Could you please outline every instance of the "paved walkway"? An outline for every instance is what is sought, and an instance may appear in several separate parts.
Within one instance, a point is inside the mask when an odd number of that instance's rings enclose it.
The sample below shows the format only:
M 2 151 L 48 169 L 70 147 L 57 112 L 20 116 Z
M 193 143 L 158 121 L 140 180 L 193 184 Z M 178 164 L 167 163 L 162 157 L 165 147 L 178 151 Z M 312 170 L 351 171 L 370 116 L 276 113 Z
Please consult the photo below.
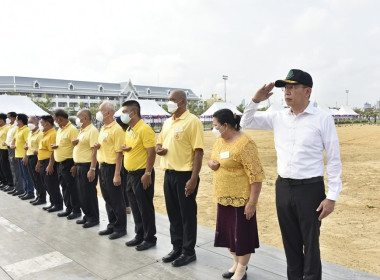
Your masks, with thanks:
M 198 226 L 197 261 L 181 268 L 175 268 L 168 264 L 162 263 L 161 258 L 171 250 L 167 216 L 156 214 L 158 243 L 156 247 L 143 252 L 138 252 L 133 248 L 127 247 L 123 244 L 134 236 L 134 227 L 132 215 L 128 215 L 128 236 L 112 241 L 105 237 L 99 236 L 98 231 L 105 228 L 107 221 L 103 199 L 99 197 L 101 209 L 101 225 L 92 228 L 84 229 L 74 221 L 70 221 L 65 218 L 58 218 L 55 213 L 48 213 L 42 210 L 42 206 L 33 206 L 26 202 L 0 191 L 0 279 L 36 279 L 40 280 L 65 279 L 168 279 L 222 279 L 221 274 L 232 264 L 226 249 L 213 247 L 213 230 L 202 226 Z M 286 279 L 286 265 L 283 250 L 263 245 L 251 259 L 248 271 L 248 279 Z M 380 279 L 380 277 L 352 270 L 336 265 L 323 262 L 323 280 L 356 279 Z

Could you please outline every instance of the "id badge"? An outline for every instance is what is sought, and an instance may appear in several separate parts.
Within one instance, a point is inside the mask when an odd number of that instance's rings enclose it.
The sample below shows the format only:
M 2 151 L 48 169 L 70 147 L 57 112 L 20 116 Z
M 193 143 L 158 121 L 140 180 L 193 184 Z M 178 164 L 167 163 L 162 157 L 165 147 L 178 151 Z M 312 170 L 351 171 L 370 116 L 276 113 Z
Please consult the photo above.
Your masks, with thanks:
M 221 152 L 220 155 L 220 159 L 226 159 L 230 157 L 230 155 L 229 151 L 225 151 L 227 152 Z

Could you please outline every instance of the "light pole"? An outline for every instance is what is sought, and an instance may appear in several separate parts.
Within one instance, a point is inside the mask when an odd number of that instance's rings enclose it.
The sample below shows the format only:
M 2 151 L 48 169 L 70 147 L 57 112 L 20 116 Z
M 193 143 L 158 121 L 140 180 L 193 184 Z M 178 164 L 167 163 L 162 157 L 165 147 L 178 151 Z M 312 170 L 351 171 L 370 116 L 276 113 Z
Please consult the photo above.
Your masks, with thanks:
M 226 97 L 226 81 L 228 78 L 228 76 L 227 75 L 223 75 L 222 77 L 224 81 L 224 93 L 225 97 L 224 95 L 225 99 L 225 102 L 227 102 Z
M 346 90 L 346 106 L 348 106 L 348 98 L 349 90 Z

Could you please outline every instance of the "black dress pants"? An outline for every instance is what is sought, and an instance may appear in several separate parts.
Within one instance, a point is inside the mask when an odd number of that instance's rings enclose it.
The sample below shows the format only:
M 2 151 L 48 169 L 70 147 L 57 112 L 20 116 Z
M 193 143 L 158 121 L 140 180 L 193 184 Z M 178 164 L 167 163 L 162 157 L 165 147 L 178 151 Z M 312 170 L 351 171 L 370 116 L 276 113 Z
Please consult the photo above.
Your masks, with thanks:
M 123 194 L 123 190 L 122 185 L 116 187 L 113 182 L 115 171 L 116 164 L 109 164 L 101 163 L 100 167 L 99 178 L 100 186 L 103 198 L 105 202 L 106 209 L 109 222 L 107 228 L 111 229 L 115 232 L 126 232 L 126 222 L 127 224 L 126 215 L 126 208 Z
M 77 163 L 76 174 L 76 185 L 78 192 L 79 196 L 80 206 L 84 214 L 83 220 L 93 222 L 99 222 L 99 210 L 97 192 L 97 186 L 99 170 L 98 165 L 96 166 L 95 175 L 95 179 L 90 183 L 87 177 L 87 174 L 90 169 L 91 163 Z
M 289 280 L 320 280 L 322 276 L 322 269 L 320 255 L 319 239 L 321 222 L 317 219 L 321 213 L 316 211 L 319 205 L 325 198 L 325 191 L 323 179 L 318 182 L 304 184 L 302 183 L 292 184 L 292 180 L 288 181 L 279 177 L 276 182 L 276 201 L 277 213 L 287 260 L 287 275 Z
M 2 173 L 2 177 L 3 183 L 8 184 L 6 185 L 12 186 L 14 185 L 13 180 L 10 163 L 9 160 L 9 156 L 8 149 L 2 149 L 1 151 L 0 149 L 1 154 L 0 159 L 0 172 Z
M 41 160 L 40 163 L 40 173 L 44 188 L 49 193 L 50 199 L 51 204 L 52 204 L 58 207 L 62 207 L 63 205 L 63 201 L 59 186 L 58 176 L 57 171 L 57 163 L 54 164 L 54 169 L 53 173 L 49 176 L 46 172 L 46 169 L 49 163 L 49 159 L 45 159 L 47 160 Z
M 41 186 L 43 185 L 40 174 L 35 171 L 35 168 L 38 160 L 37 155 L 31 155 L 29 156 L 28 157 L 28 162 L 27 166 L 29 174 L 33 182 L 33 184 L 36 190 L 36 194 L 37 198 L 38 199 L 42 201 L 46 201 L 46 190 Z
M 186 183 L 191 177 L 192 171 L 184 172 L 169 170 L 165 170 L 164 187 L 164 192 L 166 204 L 166 207 L 170 223 L 170 229 L 171 241 L 174 249 L 182 249 L 182 253 L 189 256 L 195 254 L 195 247 L 197 235 L 197 206 L 196 199 L 199 183 L 199 176 L 198 178 L 196 187 L 193 193 L 187 197 L 185 195 L 185 187 Z
M 151 243 L 155 243 L 157 239 L 155 235 L 156 234 L 155 215 L 155 211 L 153 201 L 154 193 L 154 189 L 155 173 L 153 168 L 151 175 L 152 183 L 145 191 L 141 182 L 141 178 L 145 173 L 145 169 L 141 169 L 136 171 L 128 172 L 127 181 L 127 194 L 135 223 L 135 227 L 136 239 L 143 240 Z
M 71 168 L 75 165 L 73 159 L 67 159 L 61 162 L 58 162 L 58 176 L 59 182 L 62 188 L 63 199 L 66 207 L 66 210 L 70 212 L 79 213 L 81 212 L 79 204 L 78 194 L 75 181 L 75 177 L 72 176 L 70 172 Z

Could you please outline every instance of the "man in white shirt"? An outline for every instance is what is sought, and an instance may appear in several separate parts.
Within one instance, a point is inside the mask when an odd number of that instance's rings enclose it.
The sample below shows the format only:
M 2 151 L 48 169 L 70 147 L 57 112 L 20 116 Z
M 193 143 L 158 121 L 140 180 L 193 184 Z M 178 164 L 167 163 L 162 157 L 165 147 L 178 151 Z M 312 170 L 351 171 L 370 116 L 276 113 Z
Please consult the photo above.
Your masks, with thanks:
M 333 118 L 325 112 L 314 107 L 309 101 L 312 90 L 313 82 L 311 76 L 306 72 L 296 69 L 292 69 L 284 80 L 278 80 L 259 89 L 253 97 L 251 102 L 245 109 L 241 122 L 242 128 L 251 129 L 273 130 L 277 158 L 278 178 L 276 182 L 276 206 L 287 262 L 287 271 L 288 279 L 311 280 L 321 279 L 322 272 L 320 256 L 319 239 L 321 220 L 333 212 L 336 201 L 342 188 L 339 143 Z M 259 115 L 255 113 L 260 102 L 266 100 L 274 93 L 270 92 L 274 86 L 283 88 L 286 102 L 290 109 Z M 323 178 L 324 172 L 324 150 L 326 151 L 327 165 L 327 178 L 328 192 L 326 198 Z

